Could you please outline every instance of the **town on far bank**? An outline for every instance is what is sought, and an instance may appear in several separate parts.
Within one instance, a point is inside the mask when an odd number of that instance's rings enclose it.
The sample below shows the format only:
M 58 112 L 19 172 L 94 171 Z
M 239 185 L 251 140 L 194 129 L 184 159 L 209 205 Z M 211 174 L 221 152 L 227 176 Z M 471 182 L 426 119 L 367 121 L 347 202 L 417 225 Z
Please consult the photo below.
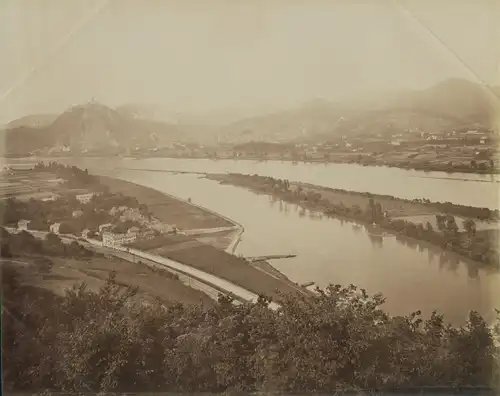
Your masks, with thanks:
M 273 160 L 300 162 L 351 163 L 367 166 L 385 166 L 419 170 L 487 174 L 498 173 L 499 156 L 497 150 L 498 140 L 493 130 L 483 128 L 473 129 L 463 128 L 433 133 L 409 129 L 388 134 L 349 134 L 323 140 L 319 139 L 290 142 L 278 139 L 270 140 L 253 140 L 243 139 L 239 141 L 204 145 L 193 143 L 175 143 L 151 149 L 139 148 L 128 150 L 126 154 L 131 156 L 226 159 Z

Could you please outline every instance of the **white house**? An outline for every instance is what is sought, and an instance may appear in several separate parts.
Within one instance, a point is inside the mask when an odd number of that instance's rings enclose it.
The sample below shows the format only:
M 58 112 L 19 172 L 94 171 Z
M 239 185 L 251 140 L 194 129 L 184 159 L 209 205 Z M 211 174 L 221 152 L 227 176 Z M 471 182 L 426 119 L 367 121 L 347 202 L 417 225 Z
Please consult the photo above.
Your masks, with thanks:
M 115 247 L 120 246 L 134 242 L 138 236 L 135 234 L 125 233 L 121 234 L 109 232 L 104 232 L 102 236 L 102 240 L 103 246 Z
M 57 234 L 59 233 L 60 225 L 60 223 L 55 223 L 51 224 L 49 228 L 51 233 Z
M 30 220 L 19 220 L 17 224 L 17 228 L 20 230 L 28 230 L 28 225 L 30 222 Z
M 83 215 L 83 211 L 79 210 L 76 210 L 72 212 L 72 217 L 74 218 L 78 218 L 82 216 Z
M 76 195 L 76 198 L 80 203 L 85 204 L 89 203 L 96 194 L 92 192 L 91 193 L 79 194 Z

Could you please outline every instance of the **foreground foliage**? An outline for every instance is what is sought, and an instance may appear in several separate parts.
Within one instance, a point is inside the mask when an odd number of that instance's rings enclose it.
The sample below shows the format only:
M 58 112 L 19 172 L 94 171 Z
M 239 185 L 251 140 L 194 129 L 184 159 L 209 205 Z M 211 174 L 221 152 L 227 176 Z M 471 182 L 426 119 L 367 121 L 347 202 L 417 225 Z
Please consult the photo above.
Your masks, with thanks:
M 268 310 L 265 297 L 256 304 L 233 305 L 230 297 L 221 297 L 218 306 L 209 310 L 180 304 L 172 307 L 138 305 L 132 302 L 135 291 L 116 284 L 113 275 L 99 292 L 88 291 L 84 285 L 76 286 L 61 298 L 39 289 L 23 285 L 13 268 L 3 265 L 3 363 L 5 390 L 36 391 L 47 389 L 67 392 L 82 391 L 179 391 L 184 392 L 207 391 L 330 391 L 348 388 L 391 388 L 409 386 L 460 385 L 487 385 L 498 382 L 498 350 L 493 343 L 499 329 L 490 330 L 480 315 L 472 311 L 464 328 L 454 328 L 445 324 L 442 316 L 436 313 L 424 322 L 418 312 L 402 317 L 390 317 L 380 308 L 384 300 L 380 295 L 370 296 L 355 287 L 330 286 L 318 297 L 284 296 L 279 311 Z

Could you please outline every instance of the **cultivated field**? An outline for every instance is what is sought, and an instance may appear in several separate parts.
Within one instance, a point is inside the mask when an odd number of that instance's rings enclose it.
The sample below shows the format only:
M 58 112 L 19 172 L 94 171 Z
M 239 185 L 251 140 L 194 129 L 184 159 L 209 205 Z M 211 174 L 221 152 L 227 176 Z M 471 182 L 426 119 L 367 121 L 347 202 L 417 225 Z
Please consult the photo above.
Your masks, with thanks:
M 276 297 L 278 295 L 277 291 L 285 293 L 293 293 L 297 292 L 297 287 L 282 275 L 279 277 L 277 271 L 271 276 L 263 270 L 263 268 L 258 269 L 244 259 L 230 254 L 218 249 L 213 246 L 201 243 L 193 238 L 178 235 L 176 236 L 162 236 L 156 240 L 140 242 L 131 245 L 131 246 L 149 253 L 165 257 L 193 267 L 227 280 L 243 287 L 258 294 L 263 294 Z
M 153 189 L 145 187 L 129 182 L 106 177 L 101 177 L 101 182 L 109 187 L 110 192 L 121 193 L 128 196 L 134 197 L 142 204 L 147 205 L 153 216 L 165 223 L 174 225 L 181 229 L 189 229 L 212 228 L 232 226 L 233 224 L 218 216 L 207 211 Z

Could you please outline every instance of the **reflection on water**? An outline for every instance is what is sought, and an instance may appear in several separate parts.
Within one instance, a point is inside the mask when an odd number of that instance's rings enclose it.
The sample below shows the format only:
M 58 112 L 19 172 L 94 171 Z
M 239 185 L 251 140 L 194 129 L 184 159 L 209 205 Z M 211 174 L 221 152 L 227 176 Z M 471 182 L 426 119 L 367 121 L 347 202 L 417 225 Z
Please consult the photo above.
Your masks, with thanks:
M 468 276 L 472 279 L 478 279 L 479 277 L 479 271 L 478 267 L 473 266 L 469 266 L 467 267 L 468 271 Z
M 384 239 L 382 236 L 370 234 L 367 234 L 373 247 L 376 248 L 382 248 Z
M 245 227 L 243 238 L 235 253 L 245 256 L 253 256 L 273 254 L 297 254 L 295 258 L 272 261 L 273 265 L 295 282 L 302 283 L 313 281 L 320 287 L 325 287 L 330 283 L 347 285 L 352 283 L 365 288 L 371 293 L 382 292 L 387 299 L 386 307 L 394 314 L 402 314 L 419 309 L 428 314 L 435 309 L 446 314 L 447 319 L 456 322 L 461 322 L 469 310 L 474 309 L 484 314 L 490 313 L 492 301 L 497 301 L 500 282 L 497 274 L 488 275 L 482 270 L 451 254 L 421 242 L 400 236 L 377 234 L 372 227 L 360 227 L 349 221 L 322 216 L 292 204 L 273 199 L 266 195 L 257 195 L 247 190 L 183 174 L 175 175 L 144 171 L 118 171 L 116 175 L 123 179 L 149 186 L 184 198 L 192 197 L 195 202 L 233 219 Z
M 279 212 L 285 214 L 283 215 L 288 215 L 290 212 L 297 215 L 302 218 L 307 216 L 310 220 L 314 221 L 318 221 L 323 220 L 324 216 L 322 213 L 309 210 L 300 206 L 299 204 L 286 202 L 276 197 L 271 195 L 269 198 L 269 208 L 278 208 Z M 345 220 L 339 220 L 342 226 L 344 224 Z

